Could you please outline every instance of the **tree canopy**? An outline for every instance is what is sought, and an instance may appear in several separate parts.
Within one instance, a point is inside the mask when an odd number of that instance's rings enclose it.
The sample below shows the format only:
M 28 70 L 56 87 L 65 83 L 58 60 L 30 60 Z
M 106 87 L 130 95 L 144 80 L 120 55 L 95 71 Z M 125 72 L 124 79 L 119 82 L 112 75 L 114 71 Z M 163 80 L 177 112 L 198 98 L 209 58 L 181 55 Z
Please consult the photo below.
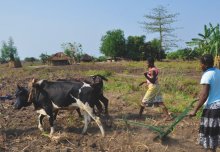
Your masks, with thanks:
M 17 54 L 17 49 L 14 45 L 14 42 L 11 36 L 8 41 L 8 42 L 3 41 L 2 43 L 1 52 L 1 60 L 6 61 L 14 61 L 18 59 L 19 61 L 18 52 Z
M 128 36 L 126 43 L 126 58 L 128 58 L 134 60 L 139 60 L 144 58 L 144 50 L 145 40 L 145 36 Z
M 74 43 L 69 42 L 68 43 L 64 43 L 61 45 L 63 49 L 65 54 L 70 57 L 73 58 L 74 58 L 79 61 L 80 61 L 80 59 L 82 55 L 82 45 L 80 43 L 72 42 Z
M 34 57 L 26 57 L 24 60 L 24 61 L 29 62 L 34 62 L 39 60 Z
M 139 36 L 128 36 L 126 40 L 126 38 L 124 38 L 124 32 L 121 30 L 113 30 L 111 31 L 107 31 L 105 35 L 102 38 L 101 48 L 100 46 L 101 51 L 105 56 L 109 56 L 113 58 L 120 57 L 130 60 L 134 60 L 138 61 L 140 60 L 144 60 L 148 57 L 151 56 L 159 60 L 160 58 L 158 57 L 165 57 L 165 53 L 164 52 L 160 52 L 160 40 L 156 39 L 151 40 L 153 41 L 145 42 L 145 38 L 147 38 L 143 35 Z
M 41 62 L 45 64 L 47 61 L 47 59 L 51 56 L 43 53 L 42 52 L 40 56 L 39 56 L 41 61 L 43 61 Z
M 125 43 L 124 32 L 122 30 L 118 29 L 117 30 L 107 31 L 105 35 L 103 37 L 102 35 L 101 41 L 101 45 L 100 49 L 101 53 L 102 53 L 107 56 L 109 56 L 113 58 L 119 57 L 123 57 L 125 53 Z

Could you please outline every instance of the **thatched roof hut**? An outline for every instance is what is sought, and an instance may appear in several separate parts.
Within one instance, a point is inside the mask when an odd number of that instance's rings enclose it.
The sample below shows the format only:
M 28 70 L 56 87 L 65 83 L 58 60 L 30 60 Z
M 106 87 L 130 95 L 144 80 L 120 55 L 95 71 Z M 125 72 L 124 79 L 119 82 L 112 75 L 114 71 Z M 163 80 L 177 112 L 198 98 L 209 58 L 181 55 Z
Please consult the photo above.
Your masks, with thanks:
M 51 65 L 57 66 L 58 65 L 69 65 L 74 63 L 75 61 L 74 59 L 69 57 L 65 54 L 63 52 L 59 52 L 52 55 L 52 56 L 48 58 L 48 63 Z
M 93 61 L 93 57 L 88 55 L 89 54 L 86 54 L 82 55 L 82 56 L 80 60 L 83 62 L 89 62 Z

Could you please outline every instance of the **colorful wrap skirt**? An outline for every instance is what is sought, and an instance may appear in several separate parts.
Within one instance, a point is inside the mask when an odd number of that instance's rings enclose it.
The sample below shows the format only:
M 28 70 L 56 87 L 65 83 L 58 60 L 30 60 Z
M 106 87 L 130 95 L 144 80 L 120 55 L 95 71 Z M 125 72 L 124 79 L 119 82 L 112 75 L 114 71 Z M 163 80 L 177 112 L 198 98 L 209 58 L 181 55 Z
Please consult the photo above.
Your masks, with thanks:
M 152 106 L 158 106 L 159 103 L 163 102 L 162 94 L 161 93 L 159 84 L 150 84 L 149 83 L 148 88 L 145 94 L 145 95 L 142 100 L 142 105 L 145 106 L 149 107 Z
M 199 144 L 203 146 L 204 148 L 209 149 L 216 149 L 220 144 L 220 102 L 216 102 L 207 107 L 203 109 L 203 111 L 200 124 L 199 133 Z

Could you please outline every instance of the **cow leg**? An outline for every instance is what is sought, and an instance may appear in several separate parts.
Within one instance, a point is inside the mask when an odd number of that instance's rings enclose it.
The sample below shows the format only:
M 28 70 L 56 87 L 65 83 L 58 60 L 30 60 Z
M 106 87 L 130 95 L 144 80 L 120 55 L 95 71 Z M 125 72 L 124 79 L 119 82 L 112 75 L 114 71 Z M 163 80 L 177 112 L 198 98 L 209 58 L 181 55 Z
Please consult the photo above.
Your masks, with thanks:
M 77 100 L 77 103 L 79 106 L 80 107 L 86 111 L 91 117 L 91 118 L 95 120 L 95 121 L 99 127 L 103 137 L 105 136 L 105 133 L 101 122 L 99 117 L 95 116 L 93 112 L 93 110 L 89 105 L 88 103 L 84 104 L 79 100 Z
M 99 97 L 99 100 L 104 104 L 105 110 L 105 114 L 108 115 L 108 102 L 109 102 L 107 98 L 103 96 L 105 95 L 101 94 Z
M 42 123 L 43 119 L 45 116 L 45 115 L 40 114 L 38 118 L 39 123 L 38 124 L 38 128 L 42 131 L 44 131 Z
M 83 114 L 84 118 L 84 127 L 82 133 L 83 134 L 85 134 L 87 130 L 88 126 L 88 117 L 89 117 L 87 112 L 84 112 L 84 116 Z
M 103 110 L 102 105 L 99 101 L 98 99 L 95 103 L 96 108 L 97 106 L 98 111 L 98 115 L 100 115 L 101 114 Z M 94 110 L 94 109 L 93 107 L 93 112 L 96 113 Z
M 54 119 L 55 121 L 58 114 L 58 111 L 60 110 L 54 110 Z
M 87 130 L 88 126 L 91 121 L 91 117 L 89 115 L 85 110 L 84 113 L 84 127 L 82 133 L 83 134 L 85 134 Z
M 83 117 L 80 111 L 80 108 L 77 108 L 76 110 L 80 118 L 82 118 Z
M 99 127 L 103 137 L 105 136 L 104 130 L 102 124 L 100 120 L 100 118 L 93 114 L 95 113 L 92 113 L 92 108 L 88 105 L 90 104 L 86 103 L 85 107 L 87 108 L 85 108 L 88 113 L 91 117 L 91 118 L 95 120 L 95 121 Z
M 50 130 L 50 135 L 51 137 L 54 132 L 54 126 L 53 125 L 54 121 L 54 117 L 52 109 L 52 107 L 48 106 L 50 107 L 46 107 L 45 109 L 45 113 L 46 112 L 49 118 Z

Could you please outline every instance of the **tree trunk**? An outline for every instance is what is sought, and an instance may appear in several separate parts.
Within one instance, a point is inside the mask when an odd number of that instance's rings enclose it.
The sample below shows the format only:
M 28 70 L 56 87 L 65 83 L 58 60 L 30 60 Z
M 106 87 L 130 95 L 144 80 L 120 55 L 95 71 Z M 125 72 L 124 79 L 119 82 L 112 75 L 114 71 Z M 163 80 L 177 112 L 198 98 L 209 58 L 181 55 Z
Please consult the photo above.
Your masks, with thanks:
M 220 69 L 220 56 L 215 56 L 214 65 L 216 67 Z

